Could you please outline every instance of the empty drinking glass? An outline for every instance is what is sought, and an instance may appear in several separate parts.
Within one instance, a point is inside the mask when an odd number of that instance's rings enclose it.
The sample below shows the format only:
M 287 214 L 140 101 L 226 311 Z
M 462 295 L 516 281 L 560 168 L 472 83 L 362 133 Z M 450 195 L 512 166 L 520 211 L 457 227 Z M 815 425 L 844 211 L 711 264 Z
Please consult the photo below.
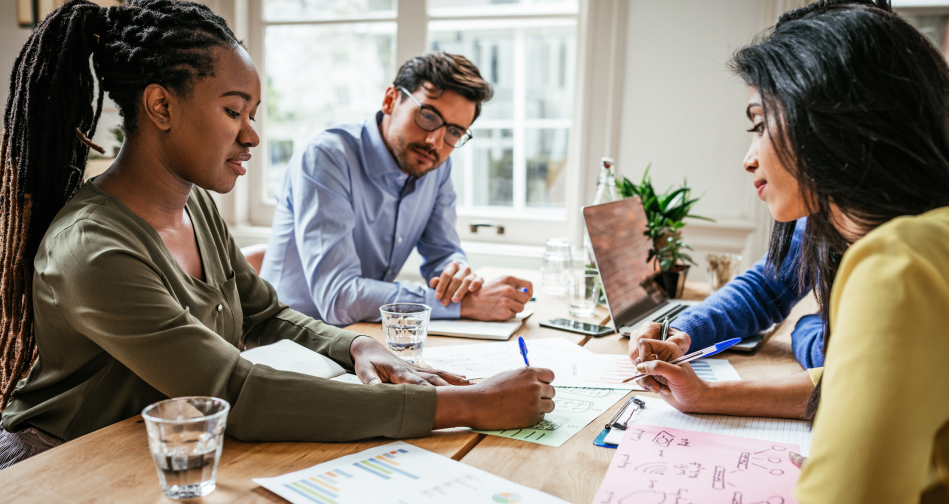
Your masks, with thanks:
M 226 418 L 230 407 L 227 401 L 212 397 L 182 397 L 157 402 L 145 408 L 142 413 L 147 430 L 150 450 L 156 465 L 161 489 L 166 496 L 173 499 L 187 499 L 206 496 L 216 488 L 216 475 L 222 449 L 223 434 L 226 426 Z
M 421 361 L 424 344 L 427 334 L 431 311 L 431 307 L 423 304 L 407 303 L 395 303 L 381 306 L 382 326 L 387 345 L 392 353 L 413 364 Z
M 570 308 L 568 313 L 580 317 L 588 317 L 593 315 L 600 296 L 601 284 L 599 275 L 597 269 L 571 269 L 566 272 L 564 285 Z
M 572 260 L 571 247 L 569 239 L 565 238 L 548 238 L 546 245 L 546 249 L 542 260 L 541 269 L 543 291 L 550 293 L 559 293 L 563 292 L 565 276 L 565 272 L 571 266 Z

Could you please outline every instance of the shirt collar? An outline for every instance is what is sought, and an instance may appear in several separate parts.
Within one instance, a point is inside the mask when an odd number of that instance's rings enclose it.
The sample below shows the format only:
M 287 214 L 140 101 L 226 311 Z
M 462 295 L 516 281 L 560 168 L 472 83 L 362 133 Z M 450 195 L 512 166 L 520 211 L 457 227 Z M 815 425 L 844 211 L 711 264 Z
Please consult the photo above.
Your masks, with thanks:
M 366 158 L 368 171 L 375 177 L 381 178 L 386 177 L 395 177 L 406 174 L 399 168 L 393 156 L 386 145 L 379 130 L 379 126 L 384 115 L 382 111 L 378 111 L 373 119 L 366 120 L 363 127 L 369 139 L 370 148 L 368 150 Z

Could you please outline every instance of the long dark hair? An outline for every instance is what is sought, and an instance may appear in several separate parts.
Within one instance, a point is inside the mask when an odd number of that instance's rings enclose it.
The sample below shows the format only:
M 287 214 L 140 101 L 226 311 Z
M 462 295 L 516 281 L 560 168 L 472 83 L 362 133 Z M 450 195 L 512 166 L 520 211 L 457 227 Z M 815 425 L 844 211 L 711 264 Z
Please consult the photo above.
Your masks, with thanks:
M 70 0 L 43 20 L 33 32 L 15 62 L 3 121 L 4 131 L 0 145 L 0 313 L 0 408 L 4 407 L 18 381 L 28 372 L 36 353 L 33 331 L 32 294 L 33 261 L 41 240 L 54 216 L 82 185 L 86 160 L 102 109 L 103 93 L 107 91 L 122 113 L 125 135 L 134 136 L 139 102 L 145 88 L 155 82 L 186 96 L 194 80 L 213 72 L 212 47 L 239 44 L 224 20 L 202 5 L 176 0 L 133 0 L 122 6 L 102 8 L 86 0 Z
M 865 232 L 901 215 L 916 215 L 949 204 L 949 65 L 926 38 L 892 11 L 889 0 L 843 1 L 824 0 L 784 14 L 772 32 L 736 52 L 729 66 L 760 94 L 767 127 L 781 161 L 796 178 L 808 199 L 809 215 L 801 246 L 801 281 L 810 280 L 819 303 L 825 331 L 824 351 L 830 338 L 829 301 L 833 282 L 848 242 L 834 226 L 831 209 L 835 206 Z M 774 222 L 769 251 L 769 264 L 776 269 L 787 257 L 796 223 Z M 813 420 L 820 399 L 820 383 L 807 404 L 807 417 Z

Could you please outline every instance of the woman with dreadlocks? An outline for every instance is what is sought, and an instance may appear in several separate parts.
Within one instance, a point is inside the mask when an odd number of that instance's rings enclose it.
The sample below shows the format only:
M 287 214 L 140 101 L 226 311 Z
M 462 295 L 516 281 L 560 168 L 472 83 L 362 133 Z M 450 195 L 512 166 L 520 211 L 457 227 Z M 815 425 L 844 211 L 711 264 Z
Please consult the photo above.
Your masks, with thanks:
M 776 222 L 768 258 L 779 266 L 788 254 L 797 218 L 808 217 L 802 244 L 802 275 L 808 275 L 821 306 L 825 327 L 825 367 L 816 386 L 808 372 L 781 380 L 704 383 L 688 366 L 672 366 L 666 362 L 683 354 L 676 344 L 641 339 L 638 368 L 650 375 L 643 383 L 681 411 L 806 418 L 813 419 L 813 447 L 807 461 L 794 457 L 804 467 L 794 495 L 802 503 L 905 503 L 944 502 L 949 498 L 949 337 L 945 334 L 949 323 L 949 65 L 927 39 L 892 11 L 888 1 L 821 1 L 782 16 L 773 32 L 735 53 L 731 66 L 749 86 L 747 113 L 754 135 L 743 165 Z
M 552 372 L 529 367 L 473 385 L 461 376 L 408 365 L 369 337 L 332 327 L 288 309 L 244 259 L 206 191 L 230 191 L 259 140 L 252 126 L 262 88 L 252 61 L 221 18 L 202 5 L 172 0 L 134 0 L 122 6 L 101 8 L 85 0 L 71 0 L 38 25 L 16 61 L 4 121 L 0 178 L 2 185 L 0 284 L 2 300 L 0 407 L 0 468 L 59 444 L 139 413 L 147 404 L 173 396 L 205 395 L 224 398 L 232 404 L 227 432 L 243 440 L 339 441 L 378 436 L 399 438 L 426 435 L 434 428 L 465 426 L 490 429 L 530 426 L 553 409 Z M 371 386 L 343 383 L 257 366 L 240 358 L 239 350 L 281 340 L 291 339 L 338 362 Z M 85 161 L 102 105 L 106 91 L 121 110 L 126 138 L 120 154 L 106 174 L 82 184 Z

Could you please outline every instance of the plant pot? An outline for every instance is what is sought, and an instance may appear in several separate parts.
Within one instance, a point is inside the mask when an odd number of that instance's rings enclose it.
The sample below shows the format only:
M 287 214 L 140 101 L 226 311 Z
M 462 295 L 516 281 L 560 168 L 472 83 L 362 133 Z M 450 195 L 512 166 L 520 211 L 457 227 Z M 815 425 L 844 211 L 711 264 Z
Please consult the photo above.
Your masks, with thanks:
M 685 282 L 690 266 L 686 265 L 678 265 L 667 271 L 660 273 L 657 279 L 658 283 L 666 292 L 670 298 L 681 298 L 684 292 Z

